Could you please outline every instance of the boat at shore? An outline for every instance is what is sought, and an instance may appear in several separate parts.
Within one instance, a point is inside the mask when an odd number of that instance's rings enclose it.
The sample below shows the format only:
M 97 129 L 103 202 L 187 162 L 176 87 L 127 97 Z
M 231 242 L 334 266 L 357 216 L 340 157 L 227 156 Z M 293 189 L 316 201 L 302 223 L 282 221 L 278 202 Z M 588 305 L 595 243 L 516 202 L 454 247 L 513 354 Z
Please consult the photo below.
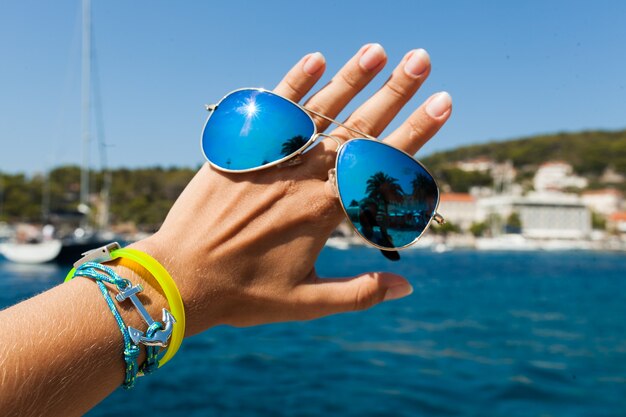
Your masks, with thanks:
M 65 265 L 69 265 L 81 258 L 82 254 L 88 251 L 105 245 L 115 240 L 119 240 L 113 233 L 100 231 L 78 236 L 71 236 L 63 239 L 51 238 L 24 240 L 10 240 L 0 243 L 0 255 L 4 256 L 7 260 L 15 263 L 30 264 L 55 263 Z
M 518 234 L 504 234 L 499 236 L 490 238 L 477 238 L 475 242 L 475 246 L 477 250 L 506 251 L 523 251 L 538 250 L 539 248 L 536 242 L 529 240 Z
M 36 264 L 51 262 L 57 258 L 61 252 L 62 246 L 61 240 L 55 239 L 38 242 L 26 242 L 22 243 L 12 242 L 8 242 L 0 243 L 0 253 L 8 260 L 15 263 Z

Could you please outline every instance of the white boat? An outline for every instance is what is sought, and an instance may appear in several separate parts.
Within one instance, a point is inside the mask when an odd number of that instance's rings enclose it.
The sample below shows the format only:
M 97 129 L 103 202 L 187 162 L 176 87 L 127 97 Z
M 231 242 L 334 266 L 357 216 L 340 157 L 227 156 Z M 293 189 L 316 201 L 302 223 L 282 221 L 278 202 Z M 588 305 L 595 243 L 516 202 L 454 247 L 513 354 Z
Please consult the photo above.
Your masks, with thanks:
M 539 249 L 537 243 L 527 239 L 523 236 L 518 234 L 504 234 L 499 236 L 491 238 L 480 238 L 476 239 L 476 248 L 479 250 L 504 251 L 526 251 Z
M 62 246 L 61 241 L 56 239 L 49 240 L 35 243 L 28 243 L 6 242 L 0 244 L 0 254 L 1 254 L 10 261 L 18 263 L 35 264 L 50 262 L 54 260 L 60 253 Z
M 350 243 L 347 238 L 343 237 L 335 236 L 337 237 L 331 237 L 327 240 L 325 245 L 332 248 L 341 250 L 345 250 L 349 249 L 350 245 Z
M 544 240 L 539 242 L 539 246 L 542 250 L 551 251 L 557 251 L 580 250 L 588 250 L 593 248 L 591 242 L 582 240 L 575 240 L 553 239 L 548 240 Z
M 432 251 L 436 253 L 443 253 L 448 251 L 449 250 L 448 246 L 444 243 L 437 243 L 432 247 Z

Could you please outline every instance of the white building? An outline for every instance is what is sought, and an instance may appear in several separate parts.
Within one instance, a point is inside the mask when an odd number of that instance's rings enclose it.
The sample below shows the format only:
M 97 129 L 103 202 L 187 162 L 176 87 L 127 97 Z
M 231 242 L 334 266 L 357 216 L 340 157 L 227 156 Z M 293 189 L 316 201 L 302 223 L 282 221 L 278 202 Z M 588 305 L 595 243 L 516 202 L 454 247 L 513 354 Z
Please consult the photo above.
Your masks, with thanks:
M 462 161 L 457 162 L 456 166 L 460 169 L 467 172 L 489 172 L 495 165 L 494 161 L 488 158 L 484 157 L 479 157 L 473 159 Z
M 581 189 L 586 187 L 588 182 L 585 178 L 574 175 L 572 166 L 564 162 L 556 161 L 541 164 L 534 177 L 534 187 L 535 191 L 563 190 L 567 188 L 577 188 Z
M 626 212 L 617 212 L 610 215 L 608 219 L 608 223 L 609 229 L 616 231 L 623 234 L 626 234 Z
M 623 175 L 617 172 L 611 167 L 607 167 L 604 172 L 600 179 L 600 181 L 606 184 L 618 184 L 623 182 L 626 180 Z
M 613 189 L 605 189 L 601 190 L 592 190 L 583 192 L 581 196 L 583 203 L 593 211 L 604 216 L 608 216 L 616 212 L 620 211 L 623 203 L 623 195 L 619 190 Z
M 478 219 L 482 221 L 499 221 L 502 227 L 512 213 L 517 213 L 521 221 L 522 233 L 525 237 L 539 239 L 582 239 L 588 237 L 591 231 L 591 215 L 589 210 L 575 194 L 553 193 L 532 193 L 526 196 L 519 196 L 501 195 L 479 200 L 477 206 Z
M 477 205 L 476 200 L 472 195 L 464 193 L 442 193 L 440 197 L 440 203 L 437 211 L 441 213 L 446 220 L 452 224 L 458 226 L 463 230 L 467 231 L 476 219 L 477 213 Z

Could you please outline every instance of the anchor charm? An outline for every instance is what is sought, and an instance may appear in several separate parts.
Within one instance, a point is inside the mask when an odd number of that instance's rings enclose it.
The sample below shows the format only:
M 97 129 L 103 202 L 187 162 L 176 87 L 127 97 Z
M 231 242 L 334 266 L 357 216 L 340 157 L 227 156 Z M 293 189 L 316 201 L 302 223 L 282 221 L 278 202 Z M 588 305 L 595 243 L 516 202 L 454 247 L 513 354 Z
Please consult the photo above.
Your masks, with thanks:
M 129 336 L 135 345 L 141 343 L 145 345 L 165 347 L 170 337 L 173 330 L 173 325 L 176 321 L 171 313 L 163 307 L 162 314 L 162 320 L 165 326 L 163 330 L 156 331 L 153 336 L 149 337 L 143 332 L 128 325 Z M 120 289 L 118 294 L 115 297 L 119 303 L 127 299 L 131 301 L 149 327 L 155 322 L 145 308 L 138 298 L 136 294 L 143 291 L 142 285 L 135 285 L 124 289 Z

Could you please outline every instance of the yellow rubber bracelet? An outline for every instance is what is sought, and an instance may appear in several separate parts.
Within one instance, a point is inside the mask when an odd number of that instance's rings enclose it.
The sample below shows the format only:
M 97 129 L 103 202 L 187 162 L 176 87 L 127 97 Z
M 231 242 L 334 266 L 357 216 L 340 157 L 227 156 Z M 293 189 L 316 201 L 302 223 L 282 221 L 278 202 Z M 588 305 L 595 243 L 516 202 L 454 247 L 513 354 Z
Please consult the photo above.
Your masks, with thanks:
M 176 321 L 173 328 L 170 343 L 164 355 L 159 362 L 159 368 L 166 363 L 175 355 L 182 343 L 184 337 L 185 327 L 185 314 L 182 299 L 173 279 L 164 267 L 157 261 L 149 255 L 143 252 L 130 248 L 121 248 L 110 252 L 112 259 L 125 258 L 132 260 L 147 270 L 156 280 L 160 285 L 168 302 L 171 311 L 170 311 Z M 66 282 L 72 279 L 76 270 L 72 268 L 64 280 Z

